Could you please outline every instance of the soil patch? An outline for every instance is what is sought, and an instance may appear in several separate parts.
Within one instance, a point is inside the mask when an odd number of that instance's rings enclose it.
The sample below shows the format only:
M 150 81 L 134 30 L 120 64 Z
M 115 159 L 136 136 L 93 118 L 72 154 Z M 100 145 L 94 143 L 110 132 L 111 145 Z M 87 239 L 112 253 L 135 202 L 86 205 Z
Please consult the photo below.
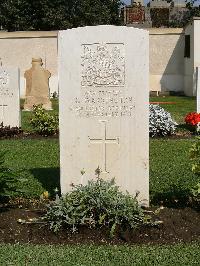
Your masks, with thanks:
M 63 230 L 56 234 L 51 231 L 50 230 L 48 225 L 43 223 L 23 224 L 19 223 L 18 219 L 29 221 L 31 219 L 38 218 L 44 213 L 40 210 L 12 208 L 4 209 L 6 208 L 0 208 L 0 243 L 21 243 L 44 244 L 82 244 L 121 244 L 125 243 L 132 244 L 168 244 L 184 242 L 200 241 L 200 212 L 190 208 L 180 209 L 165 208 L 160 211 L 158 219 L 164 222 L 158 226 L 141 228 L 134 231 L 130 230 L 123 232 L 118 231 L 117 235 L 113 238 L 110 238 L 108 229 L 104 227 L 92 229 L 82 226 L 77 233 L 73 233 L 68 229 Z

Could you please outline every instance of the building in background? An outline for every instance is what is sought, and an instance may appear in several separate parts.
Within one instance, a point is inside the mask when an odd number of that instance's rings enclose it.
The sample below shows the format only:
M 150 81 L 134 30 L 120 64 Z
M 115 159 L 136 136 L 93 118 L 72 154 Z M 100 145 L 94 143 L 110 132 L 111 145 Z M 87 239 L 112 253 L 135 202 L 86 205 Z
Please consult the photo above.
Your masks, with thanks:
M 147 6 L 144 6 L 144 1 L 136 0 L 131 2 L 131 5 L 126 6 L 122 8 L 122 13 L 124 25 L 143 28 L 156 27 L 182 27 L 190 17 L 190 9 L 187 8 L 184 0 L 151 0 Z

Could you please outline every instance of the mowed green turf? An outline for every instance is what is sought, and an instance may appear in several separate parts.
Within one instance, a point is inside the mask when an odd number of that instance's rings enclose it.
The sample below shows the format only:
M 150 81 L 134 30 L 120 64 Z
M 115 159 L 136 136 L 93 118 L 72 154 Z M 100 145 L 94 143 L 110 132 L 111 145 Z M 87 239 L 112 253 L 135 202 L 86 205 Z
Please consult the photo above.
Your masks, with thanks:
M 180 266 L 186 266 L 199 265 L 200 257 L 200 246 L 197 242 L 193 244 L 182 244 L 170 246 L 162 245 L 164 246 L 135 246 L 131 247 L 126 245 L 122 246 L 89 246 L 85 245 L 67 246 L 44 246 L 22 245 L 0 245 L 0 265 L 31 266 L 44 266 L 48 265 L 55 266 L 119 266 L 152 266 L 173 266 L 171 265 Z
M 190 157 L 189 150 L 196 141 L 196 138 L 190 139 L 164 139 L 151 139 L 150 142 L 150 194 L 152 203 L 157 204 L 161 201 L 169 202 L 173 199 L 177 199 L 184 203 L 188 196 L 190 189 L 197 184 L 200 180 L 199 176 L 193 174 L 191 170 L 192 164 Z
M 172 117 L 178 124 L 183 124 L 184 122 L 185 124 L 184 119 L 187 113 L 196 111 L 196 98 L 194 97 L 189 97 L 171 96 L 165 96 L 163 97 L 152 97 L 150 98 L 150 102 L 167 102 L 164 104 L 160 104 L 160 106 L 164 108 L 167 111 L 171 113 Z M 170 103 L 174 103 L 175 104 L 170 104 Z
M 189 190 L 200 181 L 198 177 L 191 172 L 191 163 L 189 159 L 189 150 L 196 140 L 195 139 L 179 140 L 155 139 L 150 139 L 150 194 L 152 203 L 157 204 L 162 200 L 166 200 L 174 196 L 176 197 L 183 198 L 187 195 Z M 6 151 L 6 165 L 15 170 L 21 170 L 22 174 L 28 180 L 23 184 L 27 191 L 25 194 L 26 197 L 38 197 L 43 191 L 47 190 L 52 194 L 54 189 L 59 186 L 59 141 L 56 139 L 44 139 L 42 140 L 4 140 L 0 141 L 0 151 Z
M 59 186 L 59 143 L 58 139 L 44 139 L 42 140 L 4 140 L 0 141 L 0 151 L 6 152 L 5 156 L 6 160 L 5 162 L 8 167 L 14 169 L 15 171 L 19 171 L 18 175 L 24 177 L 27 181 L 23 182 L 23 187 L 19 187 L 26 190 L 24 195 L 27 197 L 37 197 L 41 195 L 44 191 L 48 191 L 52 194 L 55 188 Z

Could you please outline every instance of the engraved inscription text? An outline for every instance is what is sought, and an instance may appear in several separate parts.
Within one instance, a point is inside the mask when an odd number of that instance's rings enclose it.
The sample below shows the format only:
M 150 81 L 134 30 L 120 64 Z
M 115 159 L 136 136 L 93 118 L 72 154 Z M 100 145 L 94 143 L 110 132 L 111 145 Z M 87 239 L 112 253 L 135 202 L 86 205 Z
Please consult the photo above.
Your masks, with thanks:
M 82 99 L 77 98 L 76 97 L 72 103 L 71 102 L 70 110 L 74 112 L 77 116 L 82 117 L 113 117 L 132 116 L 134 105 L 133 97 L 131 96 L 125 96 L 123 95 L 121 90 L 87 90 L 81 98 Z
M 14 94 L 10 91 L 9 87 L 10 79 L 9 75 L 6 70 L 2 69 L 0 69 L 0 96 L 7 96 L 12 97 L 13 95 Z

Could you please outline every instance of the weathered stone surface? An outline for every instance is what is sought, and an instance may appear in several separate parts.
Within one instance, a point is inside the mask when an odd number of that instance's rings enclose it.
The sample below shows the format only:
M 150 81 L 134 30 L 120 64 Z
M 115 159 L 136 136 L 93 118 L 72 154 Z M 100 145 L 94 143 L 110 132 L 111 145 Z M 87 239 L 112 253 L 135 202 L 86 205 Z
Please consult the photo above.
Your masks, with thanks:
M 17 68 L 5 67 L 0 67 L 0 123 L 4 122 L 3 123 L 4 126 L 18 127 L 21 125 L 20 112 L 20 99 L 19 94 L 20 96 L 19 83 L 19 69 Z
M 107 179 L 115 178 L 117 184 L 124 191 L 128 191 L 134 195 L 139 191 L 139 199 L 148 205 L 149 197 L 149 176 L 148 147 L 149 143 L 148 126 L 148 98 L 149 90 L 148 86 L 149 76 L 149 44 L 147 31 L 132 28 L 111 26 L 99 26 L 74 29 L 59 32 L 59 73 L 60 101 L 59 105 L 60 111 L 60 136 L 61 190 L 63 194 L 72 189 L 70 184 L 86 184 L 88 180 L 95 178 L 95 170 L 98 166 L 101 170 L 100 177 Z
M 53 109 L 52 108 L 52 107 L 49 94 L 49 79 L 51 75 L 51 73 L 47 70 L 43 69 L 42 64 L 42 59 L 40 58 L 33 58 L 32 61 L 32 67 L 28 70 L 25 72 L 24 76 L 26 79 L 26 95 L 24 107 L 24 110 L 28 111 L 33 109 L 33 105 L 37 105 L 42 104 L 44 109 L 49 110 Z

